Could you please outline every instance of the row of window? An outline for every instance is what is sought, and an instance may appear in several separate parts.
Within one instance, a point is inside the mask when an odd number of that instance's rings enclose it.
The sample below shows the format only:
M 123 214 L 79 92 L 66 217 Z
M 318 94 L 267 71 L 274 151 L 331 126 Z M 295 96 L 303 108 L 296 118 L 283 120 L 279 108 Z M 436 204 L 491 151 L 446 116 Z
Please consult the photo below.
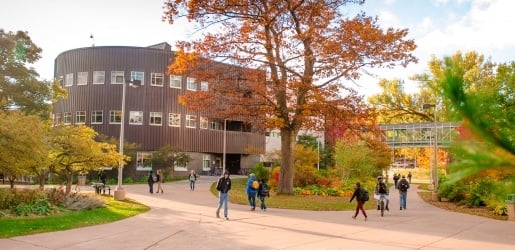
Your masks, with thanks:
M 68 73 L 64 77 L 59 77 L 60 85 L 63 87 L 70 87 L 74 85 L 76 79 L 76 85 L 86 85 L 91 82 L 88 80 L 89 72 L 77 72 L 77 76 L 75 80 L 75 73 Z M 150 86 L 156 86 L 163 87 L 165 82 L 165 74 L 153 72 L 150 75 Z M 125 83 L 125 71 L 110 71 L 110 84 L 121 84 Z M 93 71 L 91 84 L 105 84 L 106 80 L 106 71 Z M 169 75 L 169 87 L 180 89 L 182 88 L 182 81 L 183 77 L 179 75 Z M 137 80 L 141 81 L 142 86 L 145 82 L 145 72 L 137 71 L 130 71 L 130 78 L 132 81 Z M 189 90 L 196 91 L 198 87 L 197 84 L 196 79 L 191 77 L 186 77 L 186 89 Z M 200 90 L 207 91 L 209 87 L 208 82 L 202 81 L 200 84 Z
M 223 123 L 216 120 L 209 121 L 207 117 L 201 117 L 199 119 L 199 129 L 208 129 L 219 130 L 223 129 Z M 62 124 L 67 125 L 72 125 L 72 112 L 65 112 L 63 113 L 58 113 L 54 114 L 54 124 L 58 125 Z M 143 125 L 143 111 L 129 111 L 129 124 L 134 125 Z M 163 116 L 162 112 L 149 112 L 149 125 L 160 126 L 163 124 Z M 104 124 L 104 111 L 101 110 L 91 111 L 90 118 L 90 124 Z M 168 126 L 173 127 L 181 127 L 181 114 L 177 113 L 168 113 Z M 111 110 L 109 113 L 109 124 L 121 124 L 121 110 Z M 185 127 L 190 128 L 197 128 L 197 115 L 185 115 Z M 75 116 L 75 124 L 77 125 L 86 124 L 86 118 L 87 116 L 86 111 L 76 111 Z

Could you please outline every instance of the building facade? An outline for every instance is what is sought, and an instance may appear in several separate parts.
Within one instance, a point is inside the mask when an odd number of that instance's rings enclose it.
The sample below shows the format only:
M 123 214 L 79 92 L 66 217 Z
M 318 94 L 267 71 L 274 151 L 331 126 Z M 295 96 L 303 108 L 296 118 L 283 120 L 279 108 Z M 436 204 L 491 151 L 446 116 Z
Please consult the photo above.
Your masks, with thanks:
M 124 136 L 125 140 L 139 145 L 136 155 L 131 156 L 133 160 L 124 167 L 124 177 L 140 177 L 145 175 L 149 169 L 153 169 L 151 158 L 153 152 L 164 146 L 169 145 L 189 154 L 192 160 L 187 166 L 176 166 L 174 171 L 179 172 L 194 169 L 197 173 L 206 172 L 218 166 L 222 166 L 223 154 L 226 153 L 226 168 L 234 174 L 245 168 L 250 168 L 259 162 L 259 155 L 247 153 L 249 148 L 265 150 L 265 135 L 254 132 L 252 128 L 240 121 L 218 119 L 190 111 L 178 102 L 179 96 L 187 91 L 202 91 L 209 88 L 209 82 L 198 82 L 193 78 L 181 75 L 166 75 L 167 69 L 174 59 L 174 53 L 168 44 L 164 43 L 148 47 L 136 47 L 114 46 L 80 48 L 66 51 L 58 55 L 55 61 L 54 76 L 67 91 L 68 96 L 54 104 L 53 116 L 55 125 L 84 125 L 92 127 L 99 133 L 119 139 L 121 119 L 124 119 Z M 140 80 L 141 86 L 133 89 L 126 84 L 125 111 L 123 118 L 121 109 L 123 84 Z M 118 168 L 113 168 L 109 176 L 115 176 Z M 224 136 L 227 142 L 224 146 Z

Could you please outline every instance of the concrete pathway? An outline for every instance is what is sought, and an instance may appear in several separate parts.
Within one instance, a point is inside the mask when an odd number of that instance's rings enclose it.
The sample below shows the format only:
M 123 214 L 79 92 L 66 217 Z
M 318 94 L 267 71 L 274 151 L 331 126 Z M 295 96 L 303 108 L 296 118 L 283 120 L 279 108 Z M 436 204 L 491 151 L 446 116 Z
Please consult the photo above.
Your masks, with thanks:
M 127 196 L 150 206 L 149 212 L 118 222 L 57 232 L 0 239 L 0 249 L 39 249 L 225 249 L 402 249 L 515 249 L 515 223 L 446 211 L 427 204 L 417 197 L 415 184 L 409 191 L 407 210 L 398 211 L 398 192 L 391 190 L 391 210 L 383 217 L 375 210 L 368 210 L 368 222 L 360 214 L 356 220 L 352 219 L 353 211 L 325 212 L 286 210 L 270 208 L 267 212 L 259 211 L 250 212 L 248 206 L 231 204 L 229 208 L 229 221 L 214 217 L 217 200 L 208 190 L 215 177 L 202 176 L 197 182 L 196 191 L 190 191 L 186 181 L 164 184 L 165 194 L 148 194 L 147 185 L 126 185 Z

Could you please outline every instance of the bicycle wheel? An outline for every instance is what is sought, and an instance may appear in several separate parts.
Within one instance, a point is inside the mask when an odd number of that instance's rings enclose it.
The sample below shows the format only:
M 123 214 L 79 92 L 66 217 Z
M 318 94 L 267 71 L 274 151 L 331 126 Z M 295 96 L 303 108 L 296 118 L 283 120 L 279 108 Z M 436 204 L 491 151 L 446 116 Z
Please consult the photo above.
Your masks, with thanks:
M 383 218 L 384 214 L 384 209 L 385 209 L 384 205 L 384 201 L 382 200 L 381 199 L 380 204 L 381 215 Z

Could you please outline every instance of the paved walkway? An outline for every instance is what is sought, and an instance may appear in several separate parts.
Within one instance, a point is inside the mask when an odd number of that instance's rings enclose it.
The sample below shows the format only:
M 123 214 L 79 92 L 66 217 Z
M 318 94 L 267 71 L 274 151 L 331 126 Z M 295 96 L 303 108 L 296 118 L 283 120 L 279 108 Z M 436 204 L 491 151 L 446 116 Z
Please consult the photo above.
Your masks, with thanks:
M 229 208 L 229 221 L 215 218 L 216 197 L 212 196 L 208 190 L 215 177 L 202 176 L 197 182 L 196 191 L 190 191 L 186 181 L 164 184 L 165 194 L 148 194 L 147 185 L 131 185 L 125 186 L 128 196 L 152 207 L 149 212 L 124 220 L 107 224 L 56 232 L 0 239 L 0 249 L 196 249 L 379 249 L 511 249 L 515 249 L 515 223 L 450 212 L 429 205 L 419 199 L 414 186 L 409 192 L 407 210 L 398 211 L 398 192 L 391 191 L 391 211 L 381 218 L 377 210 L 367 210 L 369 218 L 366 222 L 360 214 L 357 220 L 351 219 L 353 211 L 323 212 L 271 209 L 265 212 L 259 211 L 250 212 L 248 206 L 231 204 Z

